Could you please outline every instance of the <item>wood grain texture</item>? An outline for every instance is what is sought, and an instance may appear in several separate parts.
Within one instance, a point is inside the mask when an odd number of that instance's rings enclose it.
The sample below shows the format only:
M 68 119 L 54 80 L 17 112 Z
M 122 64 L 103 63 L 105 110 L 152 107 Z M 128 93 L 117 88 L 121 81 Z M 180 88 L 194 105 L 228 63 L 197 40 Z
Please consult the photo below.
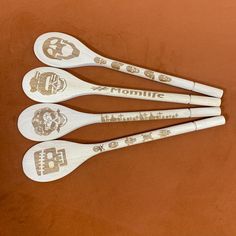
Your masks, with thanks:
M 235 110 L 236 92 L 235 76 L 236 32 L 236 2 L 232 0 L 221 1 L 205 0 L 162 1 L 158 0 L 135 1 L 75 0 L 30 1 L 2 0 L 0 12 L 1 38 L 0 72 L 1 78 L 1 110 L 0 207 L 1 213 L 0 222 L 1 234 L 6 235 L 115 235 L 200 236 L 231 236 L 236 234 L 235 220 L 236 216 L 236 165 L 235 126 L 236 114 Z M 122 59 L 127 63 L 132 63 L 164 72 L 221 88 L 225 91 L 222 106 L 227 122 L 225 126 L 140 145 L 105 153 L 94 158 L 80 166 L 80 170 L 55 183 L 42 184 L 31 181 L 24 175 L 21 165 L 23 153 L 36 143 L 23 138 L 17 129 L 17 117 L 26 107 L 35 103 L 26 97 L 21 89 L 22 78 L 27 71 L 44 65 L 37 60 L 33 52 L 33 44 L 38 35 L 50 31 L 62 31 L 77 37 L 91 48 L 106 56 L 112 55 L 117 60 Z M 66 136 L 66 140 L 84 143 L 99 142 L 184 122 L 190 119 L 157 121 L 101 124 L 84 127 Z M 182 108 L 186 106 L 175 104 L 97 96 L 84 96 L 62 103 L 70 108 L 87 112 L 111 112 Z M 137 78 L 110 70 L 95 67 L 91 68 L 70 69 L 68 71 L 86 81 L 105 85 L 179 93 L 186 93 L 186 91 L 150 81 Z

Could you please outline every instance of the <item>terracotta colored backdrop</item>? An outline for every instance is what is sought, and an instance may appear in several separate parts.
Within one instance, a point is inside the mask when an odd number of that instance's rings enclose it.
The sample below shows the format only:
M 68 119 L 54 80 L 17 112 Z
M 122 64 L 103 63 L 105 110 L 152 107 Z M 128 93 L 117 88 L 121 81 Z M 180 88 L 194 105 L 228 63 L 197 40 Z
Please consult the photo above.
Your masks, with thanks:
M 236 117 L 235 109 L 236 91 L 235 79 L 236 73 L 236 2 L 232 0 L 219 1 L 211 0 L 186 0 L 174 1 L 146 0 L 135 1 L 76 0 L 26 1 L 2 0 L 0 13 L 1 45 L 0 65 L 1 87 L 1 108 L 0 211 L 0 235 L 134 235 L 187 236 L 191 235 L 216 236 L 236 235 L 236 148 L 233 144 L 236 131 L 235 121 Z M 22 109 L 35 103 L 26 97 L 21 88 L 22 77 L 28 70 L 44 65 L 35 58 L 32 48 L 34 41 L 38 35 L 50 31 L 61 31 L 75 36 L 103 55 L 153 69 L 223 88 L 225 92 L 223 99 L 222 108 L 227 120 L 227 125 L 220 127 L 140 145 L 99 155 L 88 161 L 67 177 L 55 182 L 47 183 L 33 182 L 23 174 L 21 164 L 24 152 L 35 143 L 22 137 L 16 128 L 17 118 Z M 91 125 L 68 135 L 63 139 L 86 143 L 102 141 L 187 121 L 177 120 Z M 62 104 L 78 110 L 98 113 L 105 112 L 146 110 L 185 107 L 181 105 L 95 96 L 86 96 L 67 101 Z M 100 68 L 76 68 L 68 71 L 88 81 L 108 85 L 187 93 L 185 91 L 109 70 Z

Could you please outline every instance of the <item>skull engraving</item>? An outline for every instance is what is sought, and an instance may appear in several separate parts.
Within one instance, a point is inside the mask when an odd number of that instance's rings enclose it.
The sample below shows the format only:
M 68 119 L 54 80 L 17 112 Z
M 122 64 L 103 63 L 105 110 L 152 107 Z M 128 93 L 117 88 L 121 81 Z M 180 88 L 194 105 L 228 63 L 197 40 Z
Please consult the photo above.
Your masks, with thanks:
M 144 72 L 145 76 L 146 76 L 151 79 L 154 80 L 155 78 L 154 72 L 150 70 L 145 70 Z
M 166 75 L 160 74 L 158 77 L 159 81 L 164 82 L 170 82 L 171 80 L 171 78 L 170 77 Z
M 148 140 L 153 140 L 152 133 L 153 132 L 149 132 L 149 133 L 142 134 L 143 140 L 143 142 L 150 141 Z
M 34 128 L 35 133 L 41 136 L 46 136 L 50 134 L 54 131 L 57 130 L 57 132 L 60 132 L 60 128 L 64 126 L 65 125 L 67 121 L 67 117 L 63 114 L 60 111 L 60 110 L 55 111 L 47 107 L 37 110 L 34 114 L 34 116 L 32 119 L 32 124 Z
M 113 69 L 120 70 L 120 67 L 125 64 L 122 63 L 120 62 L 113 61 L 111 64 L 111 66 Z
M 133 66 L 127 66 L 126 68 L 128 72 L 133 73 L 139 73 L 139 69 Z
M 118 142 L 114 141 L 112 142 L 111 142 L 107 145 L 111 148 L 115 148 L 120 144 Z
M 35 76 L 31 78 L 30 82 L 31 92 L 35 92 L 37 91 L 43 95 L 50 95 L 58 93 L 56 92 L 60 92 L 64 91 L 67 85 L 65 79 L 61 78 L 56 74 L 52 72 L 46 72 L 44 73 L 36 72 Z
M 62 60 L 62 59 L 66 60 L 71 59 L 75 57 L 78 57 L 80 53 L 79 49 L 76 48 L 74 44 L 66 40 L 56 37 L 52 37 L 45 40 L 45 41 L 42 48 L 45 55 L 50 58 L 53 59 Z
M 137 140 L 137 139 L 132 137 L 128 137 L 125 139 L 125 143 L 128 145 L 131 145 L 135 143 Z
M 48 174 L 52 173 L 60 171 L 59 170 L 60 166 L 66 166 L 67 164 L 66 154 L 65 149 L 56 150 L 56 148 L 47 148 L 49 149 L 40 150 L 34 153 L 34 159 L 35 163 L 36 171 L 39 176 Z
M 95 57 L 94 60 L 95 63 L 99 64 L 103 65 L 101 64 L 106 64 L 106 60 L 102 58 L 98 57 Z

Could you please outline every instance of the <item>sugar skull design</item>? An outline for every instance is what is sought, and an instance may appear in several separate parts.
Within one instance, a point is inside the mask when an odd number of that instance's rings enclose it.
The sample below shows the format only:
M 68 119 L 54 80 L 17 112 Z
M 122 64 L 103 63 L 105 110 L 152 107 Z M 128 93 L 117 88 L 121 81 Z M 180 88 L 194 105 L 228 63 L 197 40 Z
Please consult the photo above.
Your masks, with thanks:
M 170 82 L 171 80 L 171 78 L 170 77 L 166 75 L 160 74 L 158 77 L 159 81 L 164 82 Z
M 137 140 L 137 139 L 132 137 L 128 137 L 125 139 L 125 143 L 128 145 L 131 145 L 135 143 Z
M 67 164 L 66 154 L 65 149 L 56 150 L 56 148 L 47 148 L 47 149 L 36 151 L 34 154 L 34 159 L 36 171 L 39 176 L 44 175 L 46 175 L 52 173 L 59 172 L 60 168 L 60 166 L 66 166 Z
M 100 57 L 95 57 L 94 60 L 95 63 L 99 64 L 103 65 L 101 64 L 106 64 L 106 60 Z
M 133 66 L 127 66 L 126 68 L 128 72 L 133 73 L 139 73 L 139 69 Z
M 111 66 L 113 69 L 120 70 L 120 67 L 125 64 L 122 63 L 120 62 L 113 61 L 111 64 Z
M 66 80 L 64 78 L 60 78 L 56 73 L 51 72 L 39 73 L 41 72 L 36 72 L 35 76 L 31 78 L 30 83 L 30 92 L 35 92 L 37 91 L 43 95 L 47 95 L 45 96 L 56 94 L 57 92 L 61 92 L 64 91 L 67 86 Z
M 116 141 L 112 141 L 114 142 L 111 142 L 108 144 L 109 148 L 114 148 L 118 147 L 119 143 Z
M 152 133 L 153 132 L 149 132 L 149 133 L 142 134 L 143 139 L 143 143 L 144 142 L 148 141 L 153 140 Z
M 76 48 L 74 44 L 66 40 L 64 40 L 58 37 L 51 37 L 44 41 L 42 48 L 44 53 L 47 57 L 51 59 L 62 60 L 62 59 L 65 60 L 71 59 L 79 56 L 80 52 L 79 49 Z
M 62 127 L 66 124 L 67 120 L 67 117 L 63 114 L 60 111 L 60 110 L 55 111 L 47 107 L 40 109 L 35 112 L 33 117 L 32 120 L 32 124 L 34 128 L 35 133 L 41 136 L 47 136 L 51 134 L 54 131 L 60 132 L 61 127 Z
M 145 76 L 153 80 L 155 79 L 155 76 L 153 71 L 149 70 L 145 70 L 144 72 Z

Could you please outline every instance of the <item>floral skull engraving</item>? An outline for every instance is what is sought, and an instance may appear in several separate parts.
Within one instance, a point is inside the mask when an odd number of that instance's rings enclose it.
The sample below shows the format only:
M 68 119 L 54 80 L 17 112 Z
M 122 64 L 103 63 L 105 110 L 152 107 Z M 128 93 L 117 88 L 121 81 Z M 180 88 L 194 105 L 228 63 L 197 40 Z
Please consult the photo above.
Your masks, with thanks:
M 67 164 L 66 154 L 65 149 L 56 150 L 56 148 L 47 148 L 49 149 L 40 150 L 34 153 L 34 158 L 36 171 L 39 176 L 48 174 L 52 173 L 57 172 L 60 170 L 60 166 L 66 166 Z
M 56 73 L 51 72 L 39 73 L 41 72 L 36 72 L 35 76 L 31 78 L 30 83 L 30 87 L 31 87 L 30 91 L 32 92 L 36 92 L 37 91 L 43 95 L 52 95 L 58 93 L 56 92 L 60 92 L 64 91 L 67 86 L 66 82 L 64 78 L 60 78 Z
M 80 53 L 79 49 L 76 48 L 74 44 L 66 40 L 64 40 L 58 37 L 52 37 L 45 40 L 45 41 L 42 48 L 45 55 L 49 58 L 58 60 L 62 60 L 62 59 L 66 60 L 74 58 L 74 57 L 78 57 Z
M 41 136 L 46 136 L 50 134 L 54 131 L 60 132 L 60 128 L 64 126 L 65 125 L 67 121 L 67 117 L 63 114 L 60 111 L 60 110 L 55 111 L 47 107 L 37 110 L 34 114 L 34 116 L 32 119 L 32 124 L 34 128 L 35 133 Z

